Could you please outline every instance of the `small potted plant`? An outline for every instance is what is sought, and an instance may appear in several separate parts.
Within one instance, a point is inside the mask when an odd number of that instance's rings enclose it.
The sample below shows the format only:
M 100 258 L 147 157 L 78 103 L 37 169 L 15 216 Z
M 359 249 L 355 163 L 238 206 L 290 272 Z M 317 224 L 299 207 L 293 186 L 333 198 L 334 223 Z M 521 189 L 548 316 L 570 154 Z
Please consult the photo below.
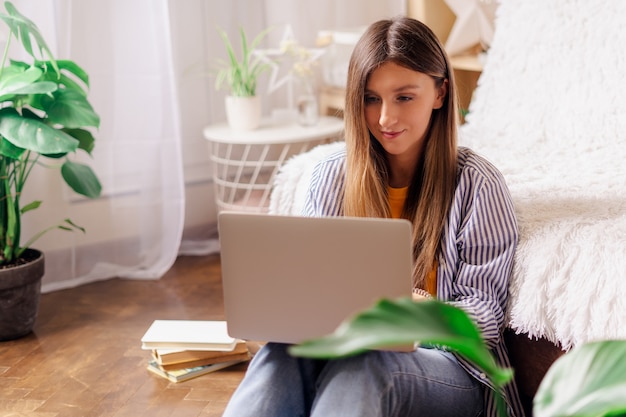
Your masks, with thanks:
M 238 130 L 253 130 L 260 124 L 261 114 L 261 106 L 259 98 L 256 94 L 257 81 L 259 76 L 270 68 L 269 64 L 253 54 L 255 49 L 270 29 L 264 30 L 255 37 L 249 45 L 244 30 L 240 27 L 241 53 L 240 59 L 236 54 L 234 48 L 225 31 L 217 29 L 223 41 L 228 54 L 228 60 L 218 60 L 219 68 L 216 75 L 215 85 L 217 89 L 228 88 L 229 94 L 226 98 L 226 113 L 228 122 L 231 128 Z
M 92 199 L 100 196 L 101 186 L 95 174 L 89 166 L 73 161 L 67 157 L 80 149 L 88 154 L 93 150 L 95 142 L 93 135 L 85 128 L 98 128 L 100 120 L 87 99 L 89 80 L 87 73 L 73 61 L 55 59 L 36 25 L 20 13 L 10 1 L 5 4 L 6 13 L 0 15 L 9 32 L 0 68 L 0 341 L 23 336 L 32 330 L 37 313 L 41 281 L 44 271 L 44 254 L 30 246 L 51 229 L 74 230 L 85 230 L 68 219 L 59 224 L 46 228 L 22 244 L 22 215 L 40 206 L 41 201 L 22 203 L 23 190 L 35 165 L 60 170 L 63 180 L 76 192 Z M 24 52 L 33 59 L 28 62 L 7 59 L 12 41 L 19 42 Z

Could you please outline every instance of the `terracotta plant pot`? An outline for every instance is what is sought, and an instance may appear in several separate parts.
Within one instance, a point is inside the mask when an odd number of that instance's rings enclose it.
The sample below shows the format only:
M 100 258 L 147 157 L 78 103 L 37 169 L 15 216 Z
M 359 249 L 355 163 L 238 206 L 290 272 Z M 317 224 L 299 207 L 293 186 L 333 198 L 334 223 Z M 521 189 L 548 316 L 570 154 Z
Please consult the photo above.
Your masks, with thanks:
M 0 267 L 0 341 L 16 339 L 25 336 L 32 331 L 38 311 L 41 285 L 41 281 L 44 274 L 44 254 L 36 249 L 27 249 L 22 256 L 25 262 L 15 266 Z

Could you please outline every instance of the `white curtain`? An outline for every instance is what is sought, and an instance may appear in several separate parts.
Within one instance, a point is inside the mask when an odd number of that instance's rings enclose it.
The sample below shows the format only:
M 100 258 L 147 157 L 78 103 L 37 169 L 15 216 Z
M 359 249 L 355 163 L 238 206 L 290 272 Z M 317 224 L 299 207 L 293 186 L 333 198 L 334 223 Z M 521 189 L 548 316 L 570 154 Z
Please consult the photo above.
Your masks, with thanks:
M 264 47 L 276 46 L 285 25 L 290 24 L 298 41 L 306 46 L 313 46 L 318 31 L 352 28 L 366 25 L 376 19 L 405 13 L 405 0 L 318 0 L 314 2 L 271 0 L 74 0 L 12 0 L 16 7 L 38 25 L 57 58 L 74 60 L 90 74 L 90 100 L 101 117 L 93 158 L 77 156 L 95 169 L 103 185 L 103 197 L 94 201 L 74 196 L 54 173 L 42 169 L 35 171 L 25 194 L 25 199 L 41 199 L 44 203 L 38 210 L 24 216 L 24 238 L 67 217 L 86 228 L 86 234 L 52 231 L 34 245 L 46 253 L 46 272 L 43 284 L 44 292 L 114 277 L 156 279 L 166 273 L 180 252 L 201 254 L 216 250 L 215 241 L 205 234 L 193 234 L 194 230 L 214 230 L 216 217 L 212 194 L 207 144 L 201 133 L 204 126 L 224 119 L 223 94 L 213 88 L 214 79 L 206 73 L 208 63 L 226 55 L 216 28 L 221 27 L 234 38 L 240 26 L 251 36 L 270 26 L 277 27 L 265 41 Z M 271 108 L 273 99 L 266 96 L 266 108 Z

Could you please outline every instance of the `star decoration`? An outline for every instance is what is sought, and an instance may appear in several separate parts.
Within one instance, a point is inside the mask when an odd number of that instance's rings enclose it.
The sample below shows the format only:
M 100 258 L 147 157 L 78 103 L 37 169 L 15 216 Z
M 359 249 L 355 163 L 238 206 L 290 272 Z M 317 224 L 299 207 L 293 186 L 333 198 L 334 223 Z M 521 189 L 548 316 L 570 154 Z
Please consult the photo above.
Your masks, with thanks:
M 494 29 L 495 11 L 497 7 L 497 0 L 445 0 L 446 3 L 456 16 L 456 20 L 449 34 L 445 45 L 447 52 L 451 55 L 459 54 L 477 45 L 481 45 L 485 50 L 489 46 L 493 37 Z
M 305 48 L 299 45 L 294 36 L 291 26 L 287 24 L 278 48 L 263 49 L 253 51 L 253 54 L 261 60 L 269 65 L 272 69 L 268 86 L 268 93 L 270 94 L 282 87 L 286 85 L 289 91 L 290 109 L 292 106 L 292 101 L 293 82 L 295 76 L 308 76 L 317 60 L 325 53 L 325 49 L 319 48 Z M 285 74 L 281 78 L 279 73 L 287 67 Z

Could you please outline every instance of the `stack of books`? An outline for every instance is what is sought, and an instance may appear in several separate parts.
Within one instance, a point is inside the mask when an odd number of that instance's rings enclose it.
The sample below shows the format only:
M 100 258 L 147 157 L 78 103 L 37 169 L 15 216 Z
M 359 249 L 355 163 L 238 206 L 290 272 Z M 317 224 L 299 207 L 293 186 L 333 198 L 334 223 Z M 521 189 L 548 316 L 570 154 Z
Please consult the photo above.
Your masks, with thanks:
M 222 321 L 164 320 L 155 320 L 141 339 L 143 350 L 151 350 L 151 357 L 147 366 L 148 370 L 175 383 L 180 382 L 243 362 L 250 359 L 251 354 L 245 342 L 231 337 L 227 333 L 226 323 Z

